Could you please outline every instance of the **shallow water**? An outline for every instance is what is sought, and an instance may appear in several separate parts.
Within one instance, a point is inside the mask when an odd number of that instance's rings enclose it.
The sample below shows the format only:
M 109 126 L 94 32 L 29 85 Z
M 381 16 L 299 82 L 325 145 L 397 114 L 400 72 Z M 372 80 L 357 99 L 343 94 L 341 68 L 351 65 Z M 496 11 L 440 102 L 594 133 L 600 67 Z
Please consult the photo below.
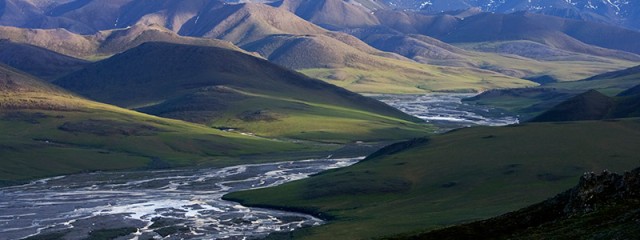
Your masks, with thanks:
M 304 178 L 312 174 L 329 169 L 348 166 L 362 158 L 324 159 L 250 165 L 243 165 L 217 169 L 199 169 L 144 172 L 104 172 L 66 176 L 36 181 L 26 185 L 0 189 L 0 239 L 18 239 L 29 236 L 64 231 L 67 236 L 76 239 L 85 239 L 91 230 L 131 227 L 138 228 L 139 232 L 127 236 L 122 239 L 140 239 L 161 238 L 155 231 L 162 228 L 171 229 L 175 232 L 169 239 L 239 239 L 264 237 L 269 233 L 279 231 L 291 231 L 296 228 L 323 224 L 321 220 L 308 215 L 264 209 L 243 207 L 233 202 L 220 200 L 224 194 L 235 191 L 274 186 L 287 182 Z
M 35 181 L 27 185 L 0 189 L 0 239 L 18 239 L 30 236 L 62 232 L 70 239 L 85 239 L 92 230 L 132 227 L 139 229 L 137 233 L 126 236 L 121 239 L 164 239 L 158 232 L 172 232 L 166 239 L 244 239 L 261 238 L 273 232 L 293 230 L 297 228 L 322 224 L 322 220 L 303 214 L 256 208 L 249 208 L 221 199 L 223 195 L 235 191 L 274 186 L 291 181 L 304 178 L 324 170 L 349 166 L 362 158 L 345 159 L 323 159 L 237 166 L 215 169 L 191 169 L 144 172 L 103 172 L 65 176 Z M 475 125 L 487 125 L 496 126 L 517 123 L 517 118 L 487 107 L 471 105 L 460 100 L 473 94 L 432 94 L 428 95 L 378 95 L 374 97 L 409 114 L 416 116 L 433 124 L 443 131 Z
M 496 126 L 515 124 L 519 122 L 518 118 L 507 113 L 491 107 L 472 104 L 463 102 L 462 99 L 474 96 L 476 94 L 461 94 L 438 93 L 434 94 L 412 95 L 370 95 L 375 98 L 408 114 L 415 116 L 435 125 L 443 131 L 459 128 L 479 125 Z

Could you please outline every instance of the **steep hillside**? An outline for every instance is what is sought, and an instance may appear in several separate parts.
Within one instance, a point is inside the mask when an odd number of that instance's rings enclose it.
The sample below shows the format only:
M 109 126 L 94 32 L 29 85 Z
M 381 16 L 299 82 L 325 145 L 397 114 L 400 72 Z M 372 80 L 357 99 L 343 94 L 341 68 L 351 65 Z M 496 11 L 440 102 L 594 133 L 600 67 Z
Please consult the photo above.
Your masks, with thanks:
M 586 122 L 560 124 L 554 123 L 537 123 L 495 128 L 491 127 L 466 128 L 423 140 L 416 140 L 384 149 L 372 157 L 350 167 L 326 172 L 308 179 L 290 183 L 273 188 L 234 193 L 224 197 L 247 205 L 269 207 L 307 212 L 328 220 L 328 224 L 273 237 L 281 240 L 291 236 L 297 239 L 365 239 L 418 231 L 425 231 L 461 223 L 492 217 L 522 208 L 549 198 L 571 187 L 585 172 L 620 171 L 637 167 L 640 150 L 637 146 L 640 136 L 640 122 L 636 118 L 618 121 Z
M 601 74 L 591 77 L 584 79 L 584 80 L 588 81 L 592 80 L 611 79 L 617 78 L 632 77 L 636 76 L 640 77 L 640 65 L 638 66 L 637 66 L 625 69 L 619 71 L 615 71 Z
M 307 151 L 312 156 L 314 151 L 330 150 L 324 147 L 313 150 L 308 146 L 269 140 L 221 131 L 200 125 L 156 117 L 84 99 L 73 94 L 4 65 L 0 65 L 0 131 L 4 133 L 0 137 L 0 185 L 16 183 L 35 178 L 89 171 L 126 169 L 147 169 L 202 165 L 217 166 L 236 164 L 239 158 L 263 153 L 265 160 L 283 157 L 283 153 L 295 155 Z M 269 158 L 268 154 L 274 154 L 273 158 Z
M 551 122 L 574 121 L 596 120 L 620 118 L 640 117 L 640 93 L 638 93 L 638 86 L 627 90 L 614 97 L 609 97 L 597 91 L 593 90 L 584 93 L 571 98 L 559 104 L 531 120 L 533 122 Z
M 592 173 L 586 173 L 581 177 L 578 185 L 573 188 L 545 201 L 514 212 L 485 220 L 451 227 L 417 235 L 393 238 L 394 239 L 529 239 L 551 238 L 562 239 L 589 238 L 604 238 L 633 239 L 640 236 L 640 228 L 635 224 L 640 215 L 638 210 L 640 199 L 640 169 L 618 174 L 605 171 L 600 174 Z
M 4 40 L 0 40 L 0 62 L 7 65 L 46 80 L 52 80 L 68 73 L 78 70 L 89 62 L 53 52 L 47 49 L 26 44 L 15 43 L 6 39 Z
M 572 121 L 595 120 L 600 120 L 606 118 L 615 105 L 615 100 L 595 90 L 591 90 L 571 98 L 561 103 L 531 120 L 533 122 L 551 122 Z
M 250 3 L 245 4 L 232 4 L 219 8 L 214 9 L 201 16 L 186 23 L 178 33 L 184 35 L 220 39 L 230 41 L 238 45 L 244 44 L 261 39 L 270 35 L 277 34 L 306 35 L 304 34 L 323 34 L 325 30 L 283 9 L 275 8 L 264 4 Z
M 356 4 L 341 0 L 282 0 L 271 4 L 274 6 L 285 9 L 294 13 L 298 16 L 320 26 L 331 30 L 335 30 L 353 28 L 358 28 L 378 25 L 379 23 L 376 17 L 371 14 L 371 10 L 360 4 Z
M 220 128 L 231 128 L 264 136 L 296 138 L 327 141 L 345 141 L 394 139 L 423 134 L 420 126 L 414 123 L 418 120 L 382 103 L 283 68 L 261 59 L 236 51 L 218 48 L 162 43 L 148 43 L 103 61 L 91 65 L 82 70 L 57 80 L 56 84 L 93 99 L 129 108 L 136 108 L 152 114 L 201 123 Z
M 619 97 L 624 97 L 636 95 L 640 94 L 640 85 L 636 85 L 636 86 L 626 90 L 622 92 L 617 95 Z
M 616 104 L 610 112 L 607 118 L 621 118 L 640 117 L 640 93 L 637 93 L 638 87 L 633 88 L 635 89 L 631 89 L 626 93 L 637 92 L 631 95 L 618 96 L 615 98 Z

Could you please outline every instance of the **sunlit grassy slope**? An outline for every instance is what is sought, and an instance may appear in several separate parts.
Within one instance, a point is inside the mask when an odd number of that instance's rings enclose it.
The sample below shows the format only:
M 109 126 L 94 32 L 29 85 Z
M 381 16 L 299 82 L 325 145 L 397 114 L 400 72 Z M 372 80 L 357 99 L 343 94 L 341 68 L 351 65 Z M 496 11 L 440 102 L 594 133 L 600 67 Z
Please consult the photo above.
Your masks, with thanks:
M 231 128 L 237 131 L 273 138 L 285 138 L 340 143 L 362 141 L 397 140 L 426 135 L 429 129 L 418 119 L 380 102 L 286 69 L 264 60 L 239 52 L 220 48 L 158 43 L 147 43 L 106 60 L 91 65 L 84 69 L 55 81 L 59 85 L 99 101 L 135 109 L 158 116 L 184 120 L 223 129 Z
M 366 239 L 414 231 L 422 231 L 448 225 L 491 217 L 541 201 L 571 187 L 584 172 L 605 170 L 623 171 L 640 165 L 640 149 L 637 144 L 640 139 L 640 122 L 637 118 L 621 121 L 526 124 L 507 127 L 477 127 L 459 130 L 424 140 L 389 149 L 380 156 L 373 157 L 351 167 L 327 172 L 308 179 L 287 184 L 278 187 L 230 194 L 225 197 L 249 205 L 290 209 L 308 212 L 331 220 L 328 224 L 295 232 L 290 235 L 303 239 Z
M 634 61 L 619 59 L 614 56 L 605 57 L 572 52 L 562 50 L 553 48 L 529 41 L 519 40 L 521 41 L 506 41 L 484 42 L 456 44 L 454 45 L 468 50 L 465 60 L 471 63 L 476 64 L 481 68 L 505 73 L 512 76 L 516 76 L 529 79 L 534 79 L 538 77 L 547 77 L 559 82 L 574 81 L 587 78 L 600 73 L 614 71 L 638 65 Z M 518 44 L 527 44 L 526 47 L 518 48 Z M 516 46 L 508 46 L 511 44 Z
M 128 169 L 160 168 L 201 165 L 212 166 L 219 166 L 252 162 L 274 160 L 288 153 L 296 157 L 307 157 L 332 149 L 328 147 L 289 143 L 225 132 L 202 125 L 161 118 L 87 100 L 4 66 L 0 66 L 0 164 L 0 185 L 34 178 L 86 171 Z M 251 161 L 241 159 L 251 156 Z
M 357 92 L 366 93 L 393 93 L 397 94 L 420 93 L 426 93 L 440 91 L 467 92 L 475 92 L 498 88 L 513 88 L 538 86 L 533 82 L 516 78 L 490 71 L 472 68 L 460 67 L 441 67 L 421 64 L 404 61 L 387 59 L 385 64 L 372 68 L 368 66 L 352 66 L 340 68 L 326 68 L 304 69 L 298 70 L 311 77 L 320 79 L 332 84 Z

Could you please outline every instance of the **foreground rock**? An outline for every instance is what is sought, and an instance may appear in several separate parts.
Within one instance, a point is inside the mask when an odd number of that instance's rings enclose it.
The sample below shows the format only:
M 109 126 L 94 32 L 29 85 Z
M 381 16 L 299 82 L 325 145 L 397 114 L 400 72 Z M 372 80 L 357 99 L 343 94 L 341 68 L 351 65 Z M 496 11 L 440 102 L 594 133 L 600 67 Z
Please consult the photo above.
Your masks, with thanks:
M 548 200 L 514 212 L 486 220 L 451 227 L 413 236 L 399 237 L 399 239 L 543 239 L 574 239 L 578 238 L 613 239 L 637 239 L 640 235 L 640 181 L 640 167 L 630 172 L 618 174 L 605 171 L 601 174 L 585 173 L 577 186 Z

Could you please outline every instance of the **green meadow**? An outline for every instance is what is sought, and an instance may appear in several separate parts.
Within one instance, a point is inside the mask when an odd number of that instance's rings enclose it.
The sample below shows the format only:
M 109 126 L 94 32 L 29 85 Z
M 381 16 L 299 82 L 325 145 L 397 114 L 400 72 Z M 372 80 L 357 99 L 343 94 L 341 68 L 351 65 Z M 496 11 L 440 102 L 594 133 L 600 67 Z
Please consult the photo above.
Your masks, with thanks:
M 326 225 L 296 231 L 290 234 L 273 236 L 277 239 L 289 237 L 304 239 L 364 239 L 422 231 L 492 217 L 542 201 L 573 186 L 582 174 L 589 171 L 624 171 L 637 167 L 640 163 L 637 157 L 640 151 L 637 144 L 640 140 L 640 120 L 636 119 L 606 121 L 526 124 L 504 127 L 477 127 L 462 129 L 401 145 L 384 149 L 379 153 L 351 167 L 325 172 L 311 178 L 272 188 L 233 193 L 224 197 L 248 205 L 302 211 L 330 220 Z

